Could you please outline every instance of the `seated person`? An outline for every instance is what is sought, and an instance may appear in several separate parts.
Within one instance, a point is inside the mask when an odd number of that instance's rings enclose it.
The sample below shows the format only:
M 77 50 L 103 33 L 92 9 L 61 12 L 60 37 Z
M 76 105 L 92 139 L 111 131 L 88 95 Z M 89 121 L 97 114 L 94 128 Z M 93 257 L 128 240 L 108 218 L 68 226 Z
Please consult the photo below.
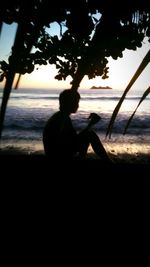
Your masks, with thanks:
M 63 160 L 68 159 L 72 159 L 78 157 L 82 159 L 86 157 L 87 151 L 90 144 L 97 155 L 105 162 L 111 163 L 111 161 L 108 156 L 99 138 L 95 132 L 91 130 L 91 126 L 98 122 L 101 118 L 97 114 L 93 113 L 89 116 L 89 123 L 86 128 L 79 133 L 77 133 L 72 124 L 70 116 L 71 113 L 76 113 L 79 105 L 80 96 L 78 92 L 68 89 L 61 92 L 59 98 L 59 110 L 50 117 L 47 122 L 44 128 L 43 133 L 43 141 L 44 149 L 46 156 L 52 159 L 61 159 Z

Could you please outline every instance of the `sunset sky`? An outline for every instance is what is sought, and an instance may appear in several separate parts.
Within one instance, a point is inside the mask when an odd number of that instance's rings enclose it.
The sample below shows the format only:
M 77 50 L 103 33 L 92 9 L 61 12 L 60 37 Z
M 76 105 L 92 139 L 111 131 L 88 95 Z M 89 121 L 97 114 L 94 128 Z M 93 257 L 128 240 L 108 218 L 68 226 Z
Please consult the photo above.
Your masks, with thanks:
M 81 90 L 83 88 L 87 89 L 94 85 L 95 87 L 100 85 L 105 86 L 109 86 L 115 89 L 125 89 L 130 80 L 136 71 L 142 60 L 150 48 L 150 44 L 148 42 L 146 38 L 143 42 L 143 46 L 135 51 L 131 50 L 124 50 L 123 54 L 123 58 L 119 58 L 116 60 L 111 59 L 113 58 L 108 58 L 109 62 L 108 67 L 109 65 L 109 79 L 104 80 L 99 77 L 89 80 L 87 76 L 85 76 L 80 85 Z M 46 66 L 39 66 L 33 73 L 29 74 L 22 75 L 21 81 L 19 87 L 22 88 L 70 88 L 70 84 L 71 78 L 67 78 L 66 81 L 59 81 L 54 78 L 57 73 L 54 65 L 48 65 Z M 8 25 L 4 24 L 1 35 L 0 40 L 0 60 L 5 60 L 6 62 L 11 52 L 11 47 L 13 43 L 15 35 L 16 25 L 14 22 L 12 25 Z M 150 63 L 140 76 L 132 87 L 136 89 L 146 90 L 150 83 Z M 0 89 L 4 86 L 3 82 L 0 83 Z M 58 30 L 56 24 L 53 29 Z

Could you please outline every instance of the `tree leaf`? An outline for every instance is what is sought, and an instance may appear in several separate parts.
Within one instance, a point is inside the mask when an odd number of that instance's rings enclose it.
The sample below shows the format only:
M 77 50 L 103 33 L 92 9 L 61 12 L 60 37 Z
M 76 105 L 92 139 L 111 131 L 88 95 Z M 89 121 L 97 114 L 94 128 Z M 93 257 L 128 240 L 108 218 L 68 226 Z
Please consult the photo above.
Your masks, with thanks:
M 123 94 L 114 110 L 111 117 L 106 133 L 106 138 L 109 134 L 109 139 L 111 136 L 111 134 L 114 123 L 115 120 L 121 106 L 126 96 L 126 95 L 130 89 L 133 84 L 137 79 L 141 73 L 145 68 L 150 61 L 150 50 L 149 50 L 142 61 L 134 75 L 127 86 Z
M 141 98 L 136 108 L 130 117 L 124 130 L 123 134 L 126 134 L 126 132 L 132 119 L 133 119 L 133 117 L 136 112 L 138 108 L 142 102 L 147 96 L 149 93 L 150 95 L 150 87 L 148 87 L 148 88 L 144 93 Z

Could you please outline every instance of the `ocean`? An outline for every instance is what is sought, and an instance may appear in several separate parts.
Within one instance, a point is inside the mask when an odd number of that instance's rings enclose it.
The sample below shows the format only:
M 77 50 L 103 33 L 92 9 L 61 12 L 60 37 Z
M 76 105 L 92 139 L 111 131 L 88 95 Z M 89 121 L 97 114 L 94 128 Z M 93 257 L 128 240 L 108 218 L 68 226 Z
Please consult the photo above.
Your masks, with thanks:
M 81 130 L 87 125 L 88 117 L 91 112 L 94 112 L 100 115 L 102 119 L 95 125 L 93 127 L 103 142 L 120 141 L 120 143 L 125 142 L 130 139 L 131 143 L 137 142 L 141 145 L 145 143 L 148 145 L 150 144 L 150 96 L 148 95 L 146 99 L 142 102 L 134 116 L 125 135 L 123 136 L 124 128 L 130 116 L 136 107 L 143 93 L 141 90 L 135 90 L 128 93 L 124 102 L 123 103 L 115 121 L 112 133 L 111 139 L 106 141 L 106 131 L 113 111 L 123 93 L 123 90 L 107 89 L 94 90 L 92 89 L 78 89 L 81 96 L 78 112 L 71 115 L 73 124 L 77 131 Z M 42 134 L 44 126 L 47 120 L 53 113 L 57 111 L 59 107 L 58 98 L 61 91 L 60 89 L 18 89 L 11 92 L 10 98 L 7 107 L 1 141 L 1 149 L 6 148 L 13 149 L 15 146 L 21 150 L 26 150 L 30 153 L 36 151 L 41 151 L 43 154 Z M 2 97 L 2 91 L 0 91 L 0 100 Z

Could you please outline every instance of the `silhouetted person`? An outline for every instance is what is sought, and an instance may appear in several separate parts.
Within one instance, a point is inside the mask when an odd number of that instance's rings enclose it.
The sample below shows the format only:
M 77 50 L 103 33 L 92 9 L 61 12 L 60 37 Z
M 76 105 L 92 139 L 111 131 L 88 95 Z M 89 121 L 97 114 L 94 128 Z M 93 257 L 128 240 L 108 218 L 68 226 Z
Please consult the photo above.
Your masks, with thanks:
M 85 158 L 90 143 L 95 153 L 105 162 L 111 162 L 99 138 L 95 132 L 89 128 L 93 125 L 98 122 L 101 118 L 97 114 L 93 113 L 89 116 L 89 122 L 86 128 L 79 133 L 77 133 L 72 124 L 70 117 L 70 113 L 76 113 L 79 104 L 80 96 L 78 92 L 68 89 L 61 92 L 59 98 L 59 111 L 53 114 L 48 120 L 45 126 L 43 133 L 43 141 L 44 149 L 46 156 L 52 159 L 62 159 L 60 160 L 71 159 L 77 157 L 81 158 Z

